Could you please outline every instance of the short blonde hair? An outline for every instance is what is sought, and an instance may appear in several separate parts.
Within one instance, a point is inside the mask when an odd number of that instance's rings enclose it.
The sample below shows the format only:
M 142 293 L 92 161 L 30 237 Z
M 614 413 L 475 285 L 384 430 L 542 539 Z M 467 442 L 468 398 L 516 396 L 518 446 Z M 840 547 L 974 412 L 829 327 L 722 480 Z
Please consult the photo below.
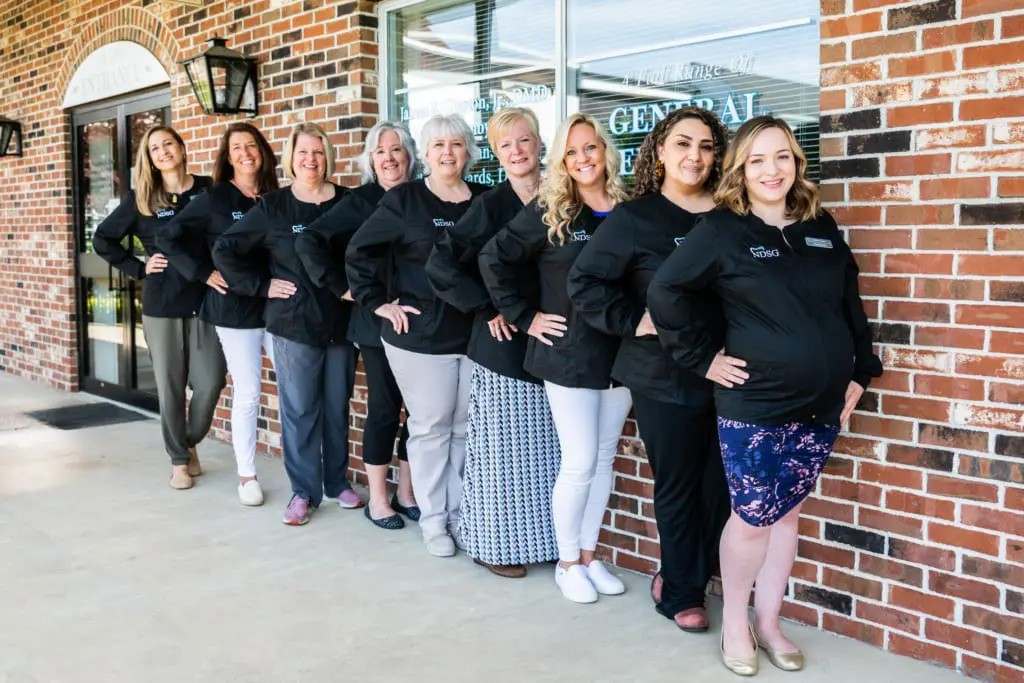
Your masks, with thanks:
M 465 144 L 468 155 L 467 163 L 462 170 L 463 176 L 476 163 L 480 156 L 480 152 L 471 129 L 464 119 L 459 114 L 451 114 L 447 115 L 435 115 L 429 118 L 422 127 L 418 144 L 419 150 L 424 167 L 429 170 L 427 159 L 430 142 L 436 138 L 444 136 L 461 137 Z
M 487 126 L 487 141 L 493 149 L 501 136 L 516 123 L 521 120 L 525 121 L 536 139 L 540 142 L 539 123 L 533 111 L 520 107 L 506 107 L 497 111 L 489 120 Z
M 285 143 L 281 161 L 282 168 L 285 176 L 291 180 L 295 179 L 293 164 L 294 148 L 299 135 L 309 135 L 320 139 L 325 153 L 325 173 L 324 180 L 330 180 L 335 171 L 335 160 L 334 149 L 326 133 L 319 125 L 309 122 L 305 122 L 295 126 L 290 133 Z
M 751 209 L 745 181 L 745 166 L 754 140 L 762 131 L 773 128 L 779 129 L 784 133 L 796 161 L 796 172 L 794 182 L 786 197 L 786 210 L 789 217 L 802 221 L 811 220 L 821 213 L 820 196 L 817 186 L 806 177 L 807 158 L 788 124 L 780 118 L 769 116 L 759 116 L 749 120 L 741 126 L 727 149 L 722 162 L 722 176 L 713 198 L 717 205 L 723 206 L 740 215 L 747 215 Z

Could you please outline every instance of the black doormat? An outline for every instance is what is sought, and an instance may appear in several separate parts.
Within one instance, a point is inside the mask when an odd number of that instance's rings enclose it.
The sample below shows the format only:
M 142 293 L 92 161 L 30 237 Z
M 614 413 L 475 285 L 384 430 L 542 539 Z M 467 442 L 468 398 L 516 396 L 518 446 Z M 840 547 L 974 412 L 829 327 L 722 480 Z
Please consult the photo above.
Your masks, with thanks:
M 153 419 L 148 416 L 107 403 L 89 403 L 44 410 L 27 412 L 26 415 L 49 426 L 63 430 L 71 430 L 113 424 Z

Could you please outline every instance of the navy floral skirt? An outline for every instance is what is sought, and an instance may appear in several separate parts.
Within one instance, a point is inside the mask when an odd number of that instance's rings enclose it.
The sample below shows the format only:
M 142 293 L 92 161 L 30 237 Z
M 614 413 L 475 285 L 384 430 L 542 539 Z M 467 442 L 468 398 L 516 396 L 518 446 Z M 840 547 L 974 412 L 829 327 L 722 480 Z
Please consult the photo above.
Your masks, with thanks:
M 732 508 L 744 521 L 753 526 L 763 527 L 772 525 L 798 505 L 810 494 L 830 454 L 839 431 L 839 426 L 797 422 L 792 422 L 780 425 L 756 425 L 718 417 L 718 428 L 721 451 Z

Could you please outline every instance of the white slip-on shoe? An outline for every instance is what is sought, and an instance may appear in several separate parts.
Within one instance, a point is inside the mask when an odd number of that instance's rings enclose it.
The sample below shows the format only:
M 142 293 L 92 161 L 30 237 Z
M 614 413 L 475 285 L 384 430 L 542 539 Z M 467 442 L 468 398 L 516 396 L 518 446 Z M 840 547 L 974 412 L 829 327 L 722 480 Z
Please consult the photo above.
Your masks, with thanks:
M 622 581 L 607 570 L 601 561 L 593 560 L 590 564 L 584 567 L 587 576 L 594 588 L 602 595 L 619 595 L 625 592 L 625 587 Z
M 564 597 L 571 601 L 578 603 L 592 603 L 598 601 L 598 592 L 587 576 L 583 566 L 579 564 L 574 564 L 567 568 L 557 565 L 555 573 L 555 580 Z
M 443 533 L 424 540 L 427 550 L 430 555 L 437 557 L 450 557 L 455 555 L 456 546 L 452 538 L 447 533 Z
M 261 486 L 257 480 L 254 479 L 238 485 L 238 495 L 240 503 L 245 506 L 261 506 L 264 502 L 264 495 Z

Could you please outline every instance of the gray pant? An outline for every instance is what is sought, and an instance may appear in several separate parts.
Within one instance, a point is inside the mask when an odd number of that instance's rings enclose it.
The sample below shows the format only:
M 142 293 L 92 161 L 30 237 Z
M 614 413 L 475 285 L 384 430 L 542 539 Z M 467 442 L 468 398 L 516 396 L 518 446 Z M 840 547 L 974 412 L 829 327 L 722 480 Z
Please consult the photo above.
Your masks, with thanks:
M 407 424 L 409 431 L 407 450 L 413 486 L 421 513 L 419 524 L 424 538 L 428 539 L 458 529 L 465 457 L 470 385 L 473 363 L 467 356 L 459 354 L 436 355 L 413 352 L 397 348 L 384 342 L 384 349 L 408 410 Z
M 215 409 L 226 380 L 225 360 L 214 326 L 197 318 L 167 318 L 143 316 L 143 331 L 152 361 L 158 395 L 162 432 L 166 450 L 173 465 L 186 465 L 189 459 L 189 449 L 199 443 L 206 435 L 211 425 Z M 192 395 L 186 410 L 186 385 L 192 389 Z
M 277 379 L 285 466 L 294 495 L 304 498 L 314 507 L 318 507 L 324 497 L 335 498 L 343 491 L 351 487 L 347 479 L 349 405 L 354 383 L 356 352 L 354 346 L 348 342 L 322 347 L 312 346 L 274 335 L 274 360 Z

